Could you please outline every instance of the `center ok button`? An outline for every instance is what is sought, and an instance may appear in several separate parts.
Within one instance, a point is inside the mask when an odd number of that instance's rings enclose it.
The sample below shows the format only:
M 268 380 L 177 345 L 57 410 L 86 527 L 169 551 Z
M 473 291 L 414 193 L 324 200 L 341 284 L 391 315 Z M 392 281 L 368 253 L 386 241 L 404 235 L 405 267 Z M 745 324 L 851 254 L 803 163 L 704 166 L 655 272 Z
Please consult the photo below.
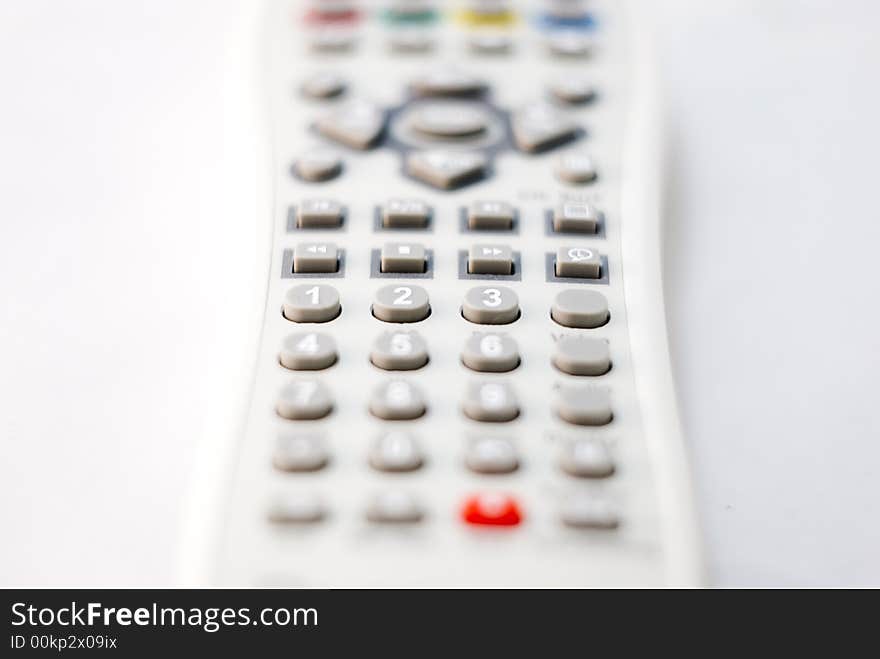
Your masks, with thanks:
M 461 138 L 474 137 L 486 131 L 489 121 L 485 112 L 477 106 L 468 103 L 438 102 L 436 103 L 427 103 L 417 108 L 412 115 L 412 127 L 417 131 L 429 137 L 440 138 Z

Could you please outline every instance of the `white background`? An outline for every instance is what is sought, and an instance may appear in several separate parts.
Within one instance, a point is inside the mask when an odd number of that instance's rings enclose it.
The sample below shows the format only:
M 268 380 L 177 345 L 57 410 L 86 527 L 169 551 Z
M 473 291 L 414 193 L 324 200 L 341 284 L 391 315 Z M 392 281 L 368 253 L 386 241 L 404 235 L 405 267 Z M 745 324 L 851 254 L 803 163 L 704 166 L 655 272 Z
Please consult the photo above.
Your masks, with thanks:
M 228 184 L 252 184 L 230 156 L 239 126 L 228 111 L 237 1 L 6 0 L 0 4 L 0 541 L 0 585 L 160 585 L 174 583 L 182 502 L 194 464 L 196 441 L 213 402 L 204 383 L 233 358 L 213 349 L 225 315 L 242 308 L 226 298 L 222 277 L 223 253 L 257 248 L 235 234 L 249 209 L 230 207 Z M 878 175 L 880 78 L 880 5 L 872 0 L 660 0 L 646 3 L 657 17 L 660 60 L 669 111 L 667 287 L 672 346 L 683 416 L 692 454 L 712 580 L 719 585 L 880 585 L 880 420 L 880 314 Z

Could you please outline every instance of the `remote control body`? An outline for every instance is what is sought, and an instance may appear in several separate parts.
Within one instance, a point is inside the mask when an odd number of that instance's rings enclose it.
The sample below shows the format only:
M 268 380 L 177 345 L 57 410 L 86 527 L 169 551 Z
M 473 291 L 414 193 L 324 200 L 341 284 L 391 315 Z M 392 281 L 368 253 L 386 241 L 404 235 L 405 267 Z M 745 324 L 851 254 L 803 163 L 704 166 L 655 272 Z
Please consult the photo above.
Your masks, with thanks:
M 504 3 L 505 16 L 434 4 L 432 17 L 389 16 L 383 3 L 360 3 L 349 16 L 313 14 L 324 4 L 269 0 L 261 5 L 261 35 L 253 37 L 263 81 L 271 212 L 254 219 L 267 235 L 263 319 L 239 424 L 205 440 L 206 451 L 227 456 L 199 486 L 212 506 L 188 577 L 208 584 L 302 586 L 644 586 L 700 584 L 702 578 L 694 511 L 667 350 L 661 267 L 661 137 L 651 61 L 635 4 L 611 0 L 588 2 L 589 18 L 551 23 L 541 2 Z M 579 309 L 581 291 L 597 292 L 607 305 L 599 322 L 587 319 L 596 309 Z M 559 121 L 561 136 L 546 128 Z

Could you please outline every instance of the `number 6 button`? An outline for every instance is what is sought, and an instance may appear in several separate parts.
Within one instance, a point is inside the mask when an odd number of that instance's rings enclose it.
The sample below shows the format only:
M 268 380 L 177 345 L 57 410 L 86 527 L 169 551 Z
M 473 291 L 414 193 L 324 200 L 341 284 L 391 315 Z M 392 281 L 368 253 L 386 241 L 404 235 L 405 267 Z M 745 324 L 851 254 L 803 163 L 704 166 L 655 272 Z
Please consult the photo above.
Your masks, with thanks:
M 405 323 L 417 322 L 425 319 L 430 313 L 430 308 L 428 294 L 423 288 L 412 285 L 402 285 L 392 284 L 381 288 L 377 291 L 372 308 L 374 317 L 386 322 Z
M 515 292 L 509 288 L 490 286 L 481 286 L 470 289 L 467 293 L 462 306 L 462 314 L 464 318 L 474 323 L 492 325 L 508 324 L 516 320 L 520 316 L 518 298 Z
M 341 310 L 339 295 L 336 289 L 328 285 L 318 284 L 319 285 L 303 284 L 292 288 L 286 292 L 283 304 L 283 316 L 289 320 L 296 322 L 327 322 L 337 317 Z

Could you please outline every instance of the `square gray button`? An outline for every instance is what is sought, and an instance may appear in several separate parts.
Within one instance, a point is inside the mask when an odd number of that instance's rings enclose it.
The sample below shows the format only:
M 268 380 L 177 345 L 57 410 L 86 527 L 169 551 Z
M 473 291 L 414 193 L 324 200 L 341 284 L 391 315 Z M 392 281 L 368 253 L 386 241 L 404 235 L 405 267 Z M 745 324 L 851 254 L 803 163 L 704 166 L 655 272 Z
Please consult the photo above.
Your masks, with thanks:
M 510 246 L 494 244 L 477 244 L 470 247 L 468 258 L 468 274 L 493 274 L 510 275 L 513 271 L 513 254 Z
M 515 210 L 512 205 L 505 202 L 495 201 L 477 201 L 472 204 L 468 211 L 468 228 L 474 230 L 488 229 L 493 230 L 503 230 L 512 228 L 515 216 Z
M 381 273 L 393 272 L 402 273 L 423 273 L 426 268 L 426 253 L 423 245 L 415 243 L 384 243 L 381 252 Z
M 601 268 L 602 264 L 601 257 L 597 250 L 585 247 L 564 246 L 557 249 L 556 258 L 555 273 L 557 277 L 564 277 L 598 279 L 602 276 Z
M 431 215 L 431 209 L 429 205 L 421 200 L 409 199 L 392 199 L 387 202 L 382 209 L 382 227 L 387 228 L 423 228 L 427 226 Z
M 333 273 L 338 271 L 338 249 L 334 243 L 303 243 L 295 247 L 293 259 L 293 273 Z
M 597 209 L 589 204 L 581 203 L 565 203 L 555 209 L 553 217 L 553 226 L 555 232 L 571 232 L 595 234 L 598 230 L 600 215 Z
M 296 227 L 301 228 L 336 228 L 342 225 L 344 214 L 344 208 L 340 203 L 326 199 L 315 199 L 303 201 L 298 211 Z

